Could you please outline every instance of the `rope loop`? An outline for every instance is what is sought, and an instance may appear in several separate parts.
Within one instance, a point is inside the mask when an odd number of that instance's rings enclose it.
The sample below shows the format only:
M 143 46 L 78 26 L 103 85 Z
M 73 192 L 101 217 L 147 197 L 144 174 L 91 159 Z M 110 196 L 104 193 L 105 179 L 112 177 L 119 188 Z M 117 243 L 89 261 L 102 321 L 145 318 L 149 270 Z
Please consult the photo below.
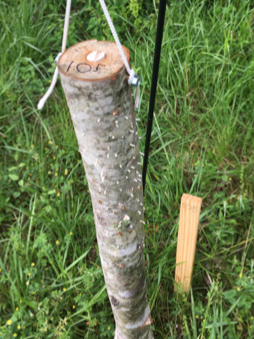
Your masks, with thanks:
M 59 59 L 63 53 L 61 52 L 62 53 L 58 53 L 57 57 L 55 59 L 55 63 L 57 66 L 57 63 Z
M 114 26 L 107 8 L 104 0 L 99 0 L 106 18 L 117 45 L 120 53 L 125 65 L 127 71 L 129 75 L 128 84 L 134 87 L 139 87 L 140 83 L 140 78 L 136 74 L 134 70 L 130 68 L 129 64 L 126 57 Z M 55 60 L 56 65 L 60 57 L 66 48 L 67 39 L 69 23 L 70 14 L 71 6 L 71 0 L 67 0 L 64 26 L 62 44 L 62 52 L 58 54 Z M 58 70 L 57 65 L 56 67 L 52 81 L 52 82 L 48 90 L 38 104 L 37 107 L 40 111 L 42 109 L 46 101 L 53 91 L 57 80 L 58 74 Z
M 129 77 L 128 82 L 128 84 L 134 87 L 139 87 L 140 85 L 140 80 L 139 75 L 138 77 L 133 69 L 132 70 L 131 68 Z

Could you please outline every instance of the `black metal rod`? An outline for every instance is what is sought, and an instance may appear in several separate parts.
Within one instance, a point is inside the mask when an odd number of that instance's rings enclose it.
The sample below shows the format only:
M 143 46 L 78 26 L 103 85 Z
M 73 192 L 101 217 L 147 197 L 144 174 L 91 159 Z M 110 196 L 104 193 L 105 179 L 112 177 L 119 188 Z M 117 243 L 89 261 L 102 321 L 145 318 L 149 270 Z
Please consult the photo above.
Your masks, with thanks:
M 163 34 L 164 23 L 165 19 L 166 5 L 166 0 L 160 0 L 158 19 L 157 28 L 155 48 L 154 58 L 153 71 L 151 88 L 150 95 L 149 109 L 147 126 L 146 139 L 144 158 L 142 179 L 143 181 L 143 193 L 145 193 L 146 176 L 147 170 L 148 161 L 150 145 L 151 134 L 152 130 L 153 118 L 153 114 L 154 110 L 156 93 L 158 77 L 159 67 L 160 61 L 161 49 Z

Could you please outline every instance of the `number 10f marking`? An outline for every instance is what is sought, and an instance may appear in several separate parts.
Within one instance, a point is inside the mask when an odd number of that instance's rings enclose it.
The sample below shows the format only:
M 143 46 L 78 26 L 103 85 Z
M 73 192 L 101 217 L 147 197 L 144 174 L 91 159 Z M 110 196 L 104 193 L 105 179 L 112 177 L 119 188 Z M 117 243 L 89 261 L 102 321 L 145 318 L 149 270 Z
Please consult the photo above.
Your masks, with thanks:
M 99 71 L 99 67 L 106 67 L 106 65 L 100 64 L 97 65 L 96 68 L 93 69 L 91 65 L 87 63 L 79 63 L 76 67 L 76 69 L 78 72 L 83 74 L 91 72 L 97 72 Z M 75 61 L 71 61 L 71 62 L 68 67 L 67 69 L 67 73 L 69 71 L 71 67 L 74 62 Z

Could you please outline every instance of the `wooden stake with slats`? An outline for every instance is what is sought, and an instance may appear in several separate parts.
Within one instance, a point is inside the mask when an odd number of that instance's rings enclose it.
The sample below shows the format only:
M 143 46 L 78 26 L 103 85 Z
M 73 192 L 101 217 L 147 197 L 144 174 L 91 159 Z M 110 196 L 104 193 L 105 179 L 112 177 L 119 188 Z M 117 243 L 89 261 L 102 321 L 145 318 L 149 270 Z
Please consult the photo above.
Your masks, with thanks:
M 189 292 L 192 275 L 195 253 L 198 230 L 199 219 L 201 208 L 202 198 L 197 197 L 186 194 L 183 194 L 181 201 L 180 215 L 179 226 L 177 248 L 176 260 L 175 281 L 175 290 L 179 292 L 180 291 Z

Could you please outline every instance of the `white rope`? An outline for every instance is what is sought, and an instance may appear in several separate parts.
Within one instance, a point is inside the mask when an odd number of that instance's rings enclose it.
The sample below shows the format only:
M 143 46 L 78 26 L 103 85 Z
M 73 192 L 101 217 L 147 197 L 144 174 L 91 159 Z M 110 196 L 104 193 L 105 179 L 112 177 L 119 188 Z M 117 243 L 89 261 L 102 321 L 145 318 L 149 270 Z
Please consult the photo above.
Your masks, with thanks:
M 136 75 L 134 70 L 130 68 L 129 64 L 126 57 L 114 26 L 107 8 L 104 0 L 99 0 L 105 16 L 109 25 L 111 31 L 117 45 L 120 53 L 124 62 L 126 69 L 129 75 L 129 79 L 128 81 L 129 85 L 134 85 L 132 86 L 138 87 L 139 85 L 139 79 Z
M 104 0 L 99 0 L 105 16 L 109 25 L 111 31 L 117 45 L 120 53 L 125 65 L 127 71 L 129 75 L 128 84 L 137 87 L 139 87 L 140 83 L 140 79 L 139 78 L 136 74 L 134 70 L 130 68 L 129 64 L 126 57 L 114 26 Z M 136 101 L 136 106 L 139 105 L 139 101 L 138 103 Z M 139 100 L 139 99 L 137 100 L 138 102 Z
M 40 100 L 37 106 L 37 107 L 40 111 L 44 106 L 46 101 L 53 91 L 57 81 L 58 75 L 59 72 L 57 67 L 56 66 L 54 73 L 52 81 L 50 86 L 45 94 Z
M 133 77 L 135 74 L 135 73 L 130 67 L 125 54 L 123 50 L 122 46 L 120 42 L 114 26 L 107 8 L 104 0 L 99 0 L 105 16 L 109 25 L 111 31 L 117 45 L 120 53 L 124 62 L 125 66 L 127 71 L 130 76 L 132 75 Z
M 67 0 L 66 11 L 65 16 L 64 29 L 62 43 L 62 54 L 65 51 L 67 42 L 67 38 L 69 25 L 70 14 L 71 6 L 71 0 Z
M 126 57 L 114 26 L 108 11 L 104 0 L 99 0 L 105 15 L 111 31 L 113 35 L 118 48 L 125 65 L 127 71 L 129 75 L 128 83 L 133 86 L 138 87 L 140 83 L 140 78 L 136 75 L 134 70 L 130 68 L 129 64 Z M 62 44 L 62 52 L 58 54 L 57 58 L 55 59 L 56 63 L 61 55 L 65 51 L 66 47 L 68 31 L 71 6 L 71 0 L 67 0 L 64 26 Z M 47 91 L 38 104 L 37 107 L 40 111 L 43 108 L 46 101 L 53 91 L 56 84 L 59 71 L 58 70 L 57 66 L 56 66 L 51 84 Z M 136 97 L 136 104 L 135 106 L 139 105 L 139 94 Z
M 65 50 L 66 48 L 68 31 L 70 14 L 71 4 L 71 0 L 67 0 L 66 10 L 65 15 L 64 29 L 63 33 L 62 46 L 62 52 L 58 54 L 57 58 L 55 59 L 56 61 L 57 62 L 59 58 Z M 37 106 L 37 107 L 40 111 L 44 106 L 46 101 L 53 91 L 56 84 L 59 71 L 58 70 L 57 66 L 56 66 L 51 84 L 44 96 L 42 97 Z

